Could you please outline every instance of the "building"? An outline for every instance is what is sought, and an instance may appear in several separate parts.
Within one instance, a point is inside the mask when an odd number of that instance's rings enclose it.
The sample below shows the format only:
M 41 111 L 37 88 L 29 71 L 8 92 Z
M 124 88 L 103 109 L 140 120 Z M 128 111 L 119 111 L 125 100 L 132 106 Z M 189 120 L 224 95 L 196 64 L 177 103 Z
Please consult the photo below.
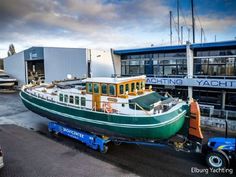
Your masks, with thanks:
M 215 114 L 216 117 L 231 117 L 236 118 L 236 91 L 236 40 L 231 41 L 197 44 L 191 44 L 172 46 L 166 46 L 119 50 L 114 50 L 114 60 L 116 60 L 117 66 L 115 70 L 116 74 L 124 76 L 140 75 L 144 74 L 147 75 L 147 84 L 151 84 L 156 91 L 163 93 L 167 92 L 174 96 L 185 100 L 189 97 L 192 97 L 198 100 L 202 108 L 208 108 L 206 114 Z M 231 110 L 229 111 L 222 111 L 223 110 Z
M 69 75 L 79 78 L 89 76 L 111 76 L 114 72 L 111 51 L 103 51 L 90 49 L 80 48 L 65 48 L 43 47 L 31 47 L 31 48 L 15 54 L 4 59 L 4 69 L 6 73 L 17 79 L 20 85 L 22 85 L 38 79 L 43 80 L 48 83 L 57 80 L 61 80 L 66 79 Z

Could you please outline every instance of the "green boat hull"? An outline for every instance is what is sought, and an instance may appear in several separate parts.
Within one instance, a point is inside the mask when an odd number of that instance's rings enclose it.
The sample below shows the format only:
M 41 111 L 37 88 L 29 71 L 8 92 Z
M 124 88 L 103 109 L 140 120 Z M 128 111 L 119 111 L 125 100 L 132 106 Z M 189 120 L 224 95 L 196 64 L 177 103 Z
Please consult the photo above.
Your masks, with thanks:
M 119 137 L 123 138 L 142 139 L 167 139 L 171 137 L 177 133 L 182 127 L 184 123 L 186 114 L 188 107 L 186 104 L 183 104 L 173 111 L 162 115 L 144 116 L 133 116 L 127 115 L 109 114 L 101 112 L 97 112 L 85 109 L 81 109 L 50 101 L 45 99 L 39 98 L 34 95 L 21 91 L 20 94 L 22 100 L 25 106 L 30 110 L 48 118 L 54 121 L 60 122 L 76 128 L 84 129 L 88 131 L 96 133 L 102 135 Z

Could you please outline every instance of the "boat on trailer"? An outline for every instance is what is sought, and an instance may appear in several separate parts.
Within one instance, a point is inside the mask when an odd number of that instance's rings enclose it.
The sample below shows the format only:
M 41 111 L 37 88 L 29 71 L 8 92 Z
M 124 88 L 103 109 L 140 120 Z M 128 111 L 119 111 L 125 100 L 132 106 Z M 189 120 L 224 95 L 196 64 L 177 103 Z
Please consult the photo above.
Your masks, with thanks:
M 136 140 L 164 140 L 170 138 L 180 131 L 186 121 L 189 117 L 191 103 L 186 102 L 180 99 L 169 96 L 162 96 L 156 92 L 152 91 L 151 87 L 145 89 L 146 76 L 138 76 L 134 77 L 114 78 L 100 77 L 96 77 L 79 80 L 75 82 L 71 81 L 62 83 L 54 82 L 51 84 L 31 85 L 33 84 L 23 86 L 21 91 L 20 96 L 25 106 L 32 111 L 44 116 L 51 120 L 98 135 Z M 196 130 L 200 125 L 196 125 L 192 134 L 194 134 Z M 197 123 L 193 122 L 192 127 Z

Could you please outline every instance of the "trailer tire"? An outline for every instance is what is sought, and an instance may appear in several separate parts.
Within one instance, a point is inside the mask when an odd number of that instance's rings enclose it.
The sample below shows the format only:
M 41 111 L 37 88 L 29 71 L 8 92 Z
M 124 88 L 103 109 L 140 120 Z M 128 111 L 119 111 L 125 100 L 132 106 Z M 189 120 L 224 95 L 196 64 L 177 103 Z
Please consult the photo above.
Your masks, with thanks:
M 106 154 L 108 150 L 108 146 L 106 145 L 104 145 L 102 150 L 100 146 L 100 152 L 104 154 Z
M 114 141 L 114 144 L 117 146 L 121 145 L 121 142 L 119 141 Z
M 213 151 L 209 152 L 206 156 L 206 162 L 209 167 L 216 168 L 227 168 L 229 165 L 229 161 L 226 154 L 222 151 L 221 152 L 217 151 Z

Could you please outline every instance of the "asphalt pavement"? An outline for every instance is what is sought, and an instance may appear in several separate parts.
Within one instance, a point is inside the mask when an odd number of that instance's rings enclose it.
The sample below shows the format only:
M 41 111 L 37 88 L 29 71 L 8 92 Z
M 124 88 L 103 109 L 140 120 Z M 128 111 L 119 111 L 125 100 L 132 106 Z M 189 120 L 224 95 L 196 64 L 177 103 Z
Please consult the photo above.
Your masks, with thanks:
M 204 156 L 200 154 L 177 152 L 171 149 L 165 148 L 158 148 L 126 144 L 121 144 L 119 147 L 111 143 L 107 154 L 102 154 L 87 147 L 83 144 L 69 138 L 63 136 L 53 137 L 47 132 L 47 125 L 49 121 L 45 118 L 33 113 L 25 108 L 21 102 L 18 94 L 0 94 L 0 143 L 3 148 L 4 152 L 5 167 L 0 171 L 0 176 L 89 176 L 163 176 L 167 177 L 202 176 L 232 176 L 236 175 L 231 173 L 233 170 L 235 174 L 236 169 L 223 173 L 211 172 L 207 167 L 205 161 Z M 204 132 L 205 140 L 210 137 L 216 134 L 221 135 L 221 132 L 217 133 L 208 130 Z

